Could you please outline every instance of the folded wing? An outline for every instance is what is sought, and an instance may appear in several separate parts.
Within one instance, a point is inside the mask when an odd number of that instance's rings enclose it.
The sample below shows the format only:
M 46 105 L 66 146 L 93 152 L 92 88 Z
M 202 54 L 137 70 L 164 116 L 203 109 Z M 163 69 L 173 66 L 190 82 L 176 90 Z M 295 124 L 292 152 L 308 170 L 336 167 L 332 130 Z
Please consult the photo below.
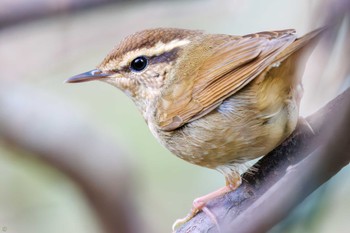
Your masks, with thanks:
M 223 100 L 237 92 L 250 82 L 275 60 L 278 55 L 296 40 L 294 30 L 282 30 L 284 31 L 262 32 L 241 37 L 233 37 L 229 40 L 222 43 L 218 46 L 213 47 L 210 56 L 198 68 L 192 77 L 185 77 L 192 80 L 181 79 L 170 87 L 175 89 L 165 91 L 159 100 L 156 113 L 156 121 L 161 130 L 170 131 L 182 126 L 187 123 L 199 118 L 211 111 L 221 104 Z

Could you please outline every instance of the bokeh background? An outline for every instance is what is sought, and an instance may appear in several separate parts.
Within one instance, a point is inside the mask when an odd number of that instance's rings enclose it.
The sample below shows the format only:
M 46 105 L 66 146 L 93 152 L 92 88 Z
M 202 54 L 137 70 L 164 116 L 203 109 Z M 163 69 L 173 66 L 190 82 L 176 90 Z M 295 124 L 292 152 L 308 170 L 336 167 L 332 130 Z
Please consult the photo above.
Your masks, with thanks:
M 95 0 L 1 0 L 0 5 L 0 232 L 16 233 L 97 232 L 112 232 L 119 227 L 119 232 L 170 232 L 173 221 L 187 214 L 194 198 L 210 192 L 224 185 L 223 175 L 214 171 L 189 164 L 177 158 L 156 142 L 133 103 L 117 89 L 100 82 L 77 84 L 64 84 L 64 80 L 71 76 L 94 68 L 113 47 L 125 36 L 139 30 L 156 27 L 175 27 L 204 30 L 211 33 L 244 34 L 266 30 L 294 28 L 302 35 L 322 25 L 330 13 L 339 9 L 338 1 L 306 0 L 270 0 L 266 1 L 244 0 L 139 1 Z M 346 167 L 296 208 L 286 220 L 274 228 L 270 232 L 350 232 L 350 168 Z M 349 71 L 348 63 L 340 63 L 349 55 L 342 45 L 348 41 L 346 35 L 349 25 L 349 16 L 345 21 L 338 20 L 339 32 L 335 40 L 335 46 L 331 53 L 317 47 L 310 59 L 304 76 L 305 92 L 301 112 L 304 116 L 312 113 L 346 87 L 349 82 L 343 79 Z

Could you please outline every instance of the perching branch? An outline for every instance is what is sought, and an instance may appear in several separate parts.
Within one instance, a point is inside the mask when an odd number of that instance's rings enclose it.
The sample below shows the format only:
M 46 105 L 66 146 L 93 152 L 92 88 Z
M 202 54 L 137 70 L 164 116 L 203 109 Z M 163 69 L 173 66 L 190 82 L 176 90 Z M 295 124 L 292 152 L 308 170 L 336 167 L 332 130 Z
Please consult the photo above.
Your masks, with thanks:
M 350 139 L 349 135 L 350 123 L 350 89 L 348 89 L 317 112 L 306 118 L 312 130 L 305 122 L 301 121 L 294 133 L 278 147 L 255 164 L 253 169 L 243 174 L 243 183 L 238 189 L 208 203 L 207 207 L 217 218 L 222 228 L 221 232 L 250 233 L 265 232 L 286 216 L 291 210 L 311 193 L 333 176 L 350 161 Z M 219 232 L 211 219 L 205 213 L 201 212 L 175 232 L 179 233 L 208 232 Z

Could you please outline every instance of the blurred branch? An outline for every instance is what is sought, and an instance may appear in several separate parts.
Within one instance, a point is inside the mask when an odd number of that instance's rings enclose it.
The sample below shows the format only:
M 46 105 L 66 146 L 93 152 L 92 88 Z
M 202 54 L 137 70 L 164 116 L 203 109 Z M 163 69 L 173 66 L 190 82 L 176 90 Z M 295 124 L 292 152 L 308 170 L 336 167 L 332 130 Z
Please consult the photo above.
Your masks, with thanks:
M 350 127 L 350 88 L 317 112 L 306 119 L 308 124 L 301 122 L 295 131 L 286 141 L 255 164 L 253 168 L 243 174 L 243 183 L 238 189 L 208 203 L 208 207 L 217 218 L 224 232 L 246 233 L 265 232 L 285 217 L 295 206 L 303 201 L 306 197 L 350 162 L 350 140 L 348 136 Z M 217 228 L 209 217 L 201 212 L 175 232 L 177 233 L 206 232 L 218 232 Z M 314 134 L 308 125 L 312 127 Z
M 76 11 L 114 2 L 120 2 L 124 0 L 48 0 L 36 0 L 32 1 L 22 0 L 17 1 L 9 0 L 2 0 L 0 3 L 0 29 L 5 27 L 24 22 L 27 22 L 31 20 L 70 12 Z
M 99 131 L 89 122 L 82 118 L 66 103 L 43 91 L 18 84 L 7 84 L 0 82 L 0 140 L 16 150 L 20 149 L 43 159 L 51 165 L 70 177 L 79 185 L 88 198 L 96 214 L 99 218 L 106 232 L 110 233 L 121 232 L 126 233 L 137 232 L 136 228 L 140 223 L 137 215 L 137 211 L 133 211 L 133 200 L 129 199 L 131 190 L 129 184 L 132 170 L 126 156 L 109 137 Z M 132 212 L 133 216 L 129 216 Z
M 70 13 L 108 4 L 120 2 L 124 2 L 128 3 L 133 2 L 145 2 L 145 0 L 103 0 L 30 0 L 32 1 L 24 0 L 0 0 L 0 29 L 21 23 L 25 23 L 29 21 L 42 18 L 51 17 L 57 15 Z

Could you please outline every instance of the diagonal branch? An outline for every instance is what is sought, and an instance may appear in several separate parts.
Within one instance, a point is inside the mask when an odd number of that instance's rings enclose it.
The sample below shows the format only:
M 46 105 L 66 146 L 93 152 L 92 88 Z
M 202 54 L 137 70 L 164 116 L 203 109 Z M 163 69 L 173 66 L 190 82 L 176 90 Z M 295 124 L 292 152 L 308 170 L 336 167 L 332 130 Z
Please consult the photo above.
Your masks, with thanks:
M 265 232 L 285 217 L 291 210 L 311 193 L 333 176 L 350 161 L 350 141 L 348 134 L 350 127 L 350 89 L 347 90 L 311 116 L 306 118 L 307 122 L 301 121 L 294 133 L 284 142 L 274 150 L 257 162 L 251 170 L 243 174 L 243 183 L 238 189 L 223 196 L 215 199 L 208 203 L 207 207 L 215 214 L 224 232 L 228 232 L 243 233 Z M 217 228 L 208 216 L 201 212 L 175 232 L 177 233 L 210 232 L 218 232 Z M 310 125 L 314 132 L 310 129 Z

